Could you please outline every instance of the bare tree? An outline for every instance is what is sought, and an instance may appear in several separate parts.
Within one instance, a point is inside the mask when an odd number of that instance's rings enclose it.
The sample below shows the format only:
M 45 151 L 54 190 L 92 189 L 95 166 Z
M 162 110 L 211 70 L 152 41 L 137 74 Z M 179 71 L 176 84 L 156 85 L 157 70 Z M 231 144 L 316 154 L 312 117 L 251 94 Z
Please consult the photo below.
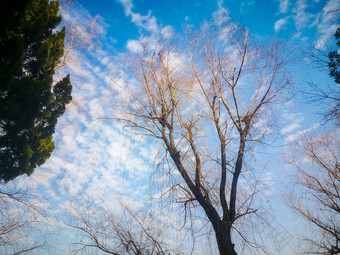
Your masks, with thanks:
M 320 231 L 320 235 L 313 235 L 313 237 L 305 237 L 310 245 L 310 249 L 306 249 L 305 254 L 326 254 L 331 255 L 340 253 L 340 158 L 340 145 L 339 134 L 337 130 L 332 130 L 326 133 L 315 136 L 306 136 L 296 145 L 291 154 L 288 155 L 287 160 L 297 171 L 297 177 L 298 185 L 296 191 L 288 197 L 290 206 L 298 213 L 315 226 Z
M 65 45 L 64 50 L 64 54 L 59 64 L 55 68 L 55 70 L 63 67 L 71 61 L 72 57 L 72 53 L 80 48 L 84 47 L 89 46 L 93 44 L 96 33 L 96 27 L 98 16 L 94 16 L 93 20 L 89 21 L 85 24 L 79 24 L 76 20 L 72 20 L 64 18 L 63 24 L 66 28 Z M 75 0 L 65 0 L 61 2 L 61 6 L 58 12 L 62 15 L 72 16 L 75 6 Z
M 258 126 L 259 121 L 272 116 L 271 104 L 277 101 L 278 95 L 286 88 L 289 83 L 285 69 L 289 56 L 283 45 L 276 42 L 261 46 L 251 40 L 247 30 L 232 23 L 214 25 L 204 24 L 199 32 L 187 31 L 186 39 L 182 40 L 178 37 L 166 35 L 156 42 L 153 38 L 144 38 L 130 61 L 130 68 L 136 80 L 126 87 L 120 86 L 125 92 L 122 105 L 123 110 L 118 118 L 131 130 L 137 130 L 141 133 L 161 142 L 166 156 L 171 158 L 169 168 L 175 167 L 180 177 L 174 176 L 178 193 L 185 207 L 202 208 L 215 233 L 219 254 L 236 254 L 233 235 L 239 235 L 246 240 L 247 233 L 242 231 L 237 227 L 240 220 L 258 212 L 253 206 L 255 190 L 249 185 L 248 193 L 245 186 L 242 193 L 238 193 L 240 176 L 249 171 L 244 167 L 247 162 L 247 152 L 263 138 L 266 128 Z
M 118 254 L 147 255 L 166 255 L 175 254 L 180 255 L 181 253 L 169 248 L 167 243 L 170 239 L 165 236 L 167 227 L 163 222 L 158 222 L 152 213 L 141 210 L 137 212 L 123 205 L 120 205 L 121 213 L 113 211 L 109 209 L 100 207 L 89 201 L 86 205 L 81 207 L 74 207 L 70 218 L 70 222 L 66 224 L 75 229 L 80 231 L 81 234 L 85 235 L 85 239 L 72 245 L 76 248 L 72 251 L 76 254 L 92 248 L 98 249 L 108 254 L 118 255 Z
M 313 82 L 309 82 L 309 90 L 303 92 L 303 94 L 307 100 L 307 102 L 317 105 L 322 105 L 326 107 L 325 111 L 321 113 L 323 117 L 324 122 L 329 122 L 331 121 L 338 125 L 340 124 L 340 71 L 339 73 L 340 61 L 339 49 L 340 45 L 340 27 L 337 27 L 334 35 L 336 42 L 337 48 L 331 47 L 326 45 L 326 49 L 321 49 L 314 46 L 309 46 L 307 51 L 304 54 L 310 59 L 312 64 L 317 67 L 320 71 L 329 73 L 329 76 L 334 79 L 334 83 L 332 83 L 324 88 L 322 88 L 321 84 L 316 84 Z M 335 14 L 340 11 L 336 10 Z
M 32 202 L 34 200 L 38 198 L 30 193 L 26 186 L 19 182 L 18 184 L 8 183 L 0 183 L 0 250 L 8 252 L 5 254 L 23 254 L 43 247 L 45 243 L 37 228 L 34 227 L 41 219 L 44 216 L 40 207 Z

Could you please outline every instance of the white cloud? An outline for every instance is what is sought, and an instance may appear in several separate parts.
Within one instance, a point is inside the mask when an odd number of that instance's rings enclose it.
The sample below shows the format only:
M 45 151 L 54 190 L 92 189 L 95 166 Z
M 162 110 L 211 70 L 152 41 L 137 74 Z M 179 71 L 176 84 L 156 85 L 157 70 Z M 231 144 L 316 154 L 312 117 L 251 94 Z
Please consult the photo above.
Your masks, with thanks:
M 315 20 L 311 22 L 308 26 L 310 28 L 316 26 L 320 23 L 321 14 L 320 12 L 318 13 L 313 17 L 314 19 Z
M 335 11 L 340 9 L 340 1 L 336 0 L 329 0 L 322 10 L 320 21 L 320 22 L 317 26 L 319 37 L 317 41 L 316 42 L 315 47 L 319 49 L 324 49 L 329 38 L 332 37 L 339 23 L 339 12 Z
M 323 4 L 323 8 L 320 10 L 320 4 L 318 0 L 311 1 L 303 0 L 298 0 L 294 5 L 292 11 L 292 17 L 294 21 L 297 32 L 294 37 L 304 41 L 309 39 L 307 36 L 302 36 L 301 32 L 303 32 L 307 29 L 310 29 L 316 27 L 317 30 L 315 42 L 315 47 L 319 49 L 324 50 L 330 38 L 334 33 L 339 22 L 339 13 L 340 5 L 340 1 L 336 0 L 330 0 L 321 2 Z M 320 11 L 315 13 L 311 13 L 309 10 L 315 9 L 318 7 Z M 315 4 L 318 3 L 318 6 Z
M 290 5 L 289 0 L 279 0 L 279 12 L 282 13 L 287 13 Z
M 153 32 L 158 32 L 159 28 L 158 26 L 156 17 L 151 15 L 151 11 L 149 11 L 147 15 L 144 16 L 137 12 L 133 12 L 132 10 L 134 6 L 131 0 L 118 0 L 123 6 L 124 7 L 125 15 L 129 17 L 131 17 L 131 21 L 138 27 L 145 29 L 146 31 Z
M 149 11 L 148 15 L 144 16 L 138 13 L 135 13 L 131 12 L 131 20 L 136 26 L 144 29 L 147 31 L 153 32 L 157 32 L 158 31 L 158 27 L 156 18 L 155 17 L 151 15 L 151 11 Z
M 286 18 L 282 18 L 284 19 L 281 19 L 275 22 L 274 27 L 275 33 L 279 32 L 280 31 L 285 28 L 285 26 L 288 22 Z
M 311 130 L 309 129 L 304 129 L 306 130 L 301 130 L 295 133 L 291 134 L 290 135 L 286 137 L 285 142 L 286 144 L 292 142 L 297 141 L 301 136 Z
M 157 23 L 157 19 L 153 16 L 151 18 L 147 20 L 146 27 L 147 31 L 156 32 L 158 32 L 159 28 Z
M 329 0 L 325 6 L 324 5 L 323 12 L 323 22 L 330 22 L 334 20 L 332 19 L 338 20 L 337 24 L 339 21 L 339 16 L 340 2 L 337 0 Z
M 294 122 L 285 127 L 281 129 L 280 133 L 283 135 L 290 133 L 299 128 L 300 128 L 301 125 L 300 124 L 302 121 L 302 119 L 296 119 Z
M 295 20 L 295 25 L 298 31 L 306 27 L 308 23 L 313 17 L 314 15 L 310 13 L 306 12 L 307 7 L 308 9 L 308 4 L 306 0 L 298 0 L 293 10 L 294 15 L 293 16 L 294 22 Z
M 131 15 L 133 6 L 132 0 L 118 0 L 123 6 L 124 7 L 125 15 L 127 16 Z
M 141 53 L 143 49 L 143 47 L 140 41 L 136 40 L 128 40 L 127 45 L 127 49 L 133 53 Z
M 214 23 L 217 25 L 221 25 L 226 23 L 230 21 L 229 10 L 229 9 L 223 7 L 224 0 L 218 0 L 217 4 L 218 8 L 213 14 Z
M 327 40 L 329 39 L 332 34 L 336 30 L 336 26 L 330 26 L 329 29 L 325 30 L 323 30 L 323 34 L 321 35 L 320 35 L 315 44 L 315 48 L 318 49 L 325 49 Z
M 174 35 L 174 31 L 173 27 L 168 25 L 169 26 L 164 26 L 161 30 L 161 34 L 165 39 L 169 39 Z
M 303 129 L 292 133 L 285 138 L 285 143 L 288 143 L 296 141 L 300 139 L 303 135 L 308 133 L 319 127 L 319 124 L 317 123 L 313 125 L 309 128 Z
M 302 32 L 297 32 L 297 34 L 296 32 L 292 38 L 293 39 L 300 39 L 302 34 Z

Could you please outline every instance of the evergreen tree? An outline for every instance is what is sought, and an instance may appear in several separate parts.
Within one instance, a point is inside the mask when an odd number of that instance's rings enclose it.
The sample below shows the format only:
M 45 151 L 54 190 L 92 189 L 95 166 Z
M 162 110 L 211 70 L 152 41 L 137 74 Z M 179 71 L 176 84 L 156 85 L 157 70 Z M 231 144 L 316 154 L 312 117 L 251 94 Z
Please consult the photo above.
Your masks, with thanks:
M 55 146 L 52 138 L 58 118 L 64 113 L 66 104 L 70 102 L 72 86 L 68 75 L 56 83 L 53 83 L 54 70 L 63 54 L 64 48 L 65 28 L 58 30 L 62 17 L 58 15 L 59 1 L 39 0 L 2 0 L 0 4 L 0 180 L 9 181 L 22 174 L 30 175 L 36 167 L 42 165 L 50 156 Z
M 338 27 L 334 35 L 334 36 L 337 41 L 336 43 L 338 47 L 338 49 L 330 52 L 329 55 L 329 61 L 328 65 L 330 70 L 330 76 L 334 78 L 335 84 L 336 82 L 339 86 L 340 84 L 340 52 L 339 54 L 340 46 L 340 27 Z
M 338 49 L 330 52 L 328 56 L 329 57 L 329 61 L 328 65 L 329 69 L 329 74 L 333 79 L 334 77 L 335 85 L 335 89 L 331 91 L 333 92 L 331 96 L 329 97 L 334 99 L 334 104 L 331 110 L 331 114 L 336 120 L 338 125 L 340 125 L 340 96 L 339 92 L 340 86 L 340 27 L 338 27 L 334 35 L 334 36 L 337 41 L 337 45 Z

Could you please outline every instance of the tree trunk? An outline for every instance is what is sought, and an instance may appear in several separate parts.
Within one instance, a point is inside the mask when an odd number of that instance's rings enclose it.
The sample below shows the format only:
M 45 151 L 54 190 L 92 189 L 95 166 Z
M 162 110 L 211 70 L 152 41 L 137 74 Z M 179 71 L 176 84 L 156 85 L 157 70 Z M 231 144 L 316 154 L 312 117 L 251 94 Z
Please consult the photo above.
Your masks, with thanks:
M 217 228 L 214 227 L 217 242 L 220 255 L 237 255 L 237 254 L 234 248 L 234 245 L 231 240 L 231 232 L 226 225 L 221 221 L 220 221 Z
M 234 248 L 235 245 L 232 243 L 231 238 L 231 228 L 227 223 L 222 221 L 215 210 L 210 211 L 206 209 L 206 213 L 209 219 L 213 226 L 214 231 L 216 236 L 216 239 L 220 255 L 237 255 L 237 254 Z

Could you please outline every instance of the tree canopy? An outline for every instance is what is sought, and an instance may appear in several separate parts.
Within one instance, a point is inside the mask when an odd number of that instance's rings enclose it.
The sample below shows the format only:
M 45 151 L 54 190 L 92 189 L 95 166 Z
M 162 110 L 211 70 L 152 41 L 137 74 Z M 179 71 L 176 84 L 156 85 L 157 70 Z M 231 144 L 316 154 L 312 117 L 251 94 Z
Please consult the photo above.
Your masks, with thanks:
M 9 181 L 22 174 L 30 175 L 36 167 L 43 164 L 50 156 L 55 146 L 52 138 L 58 118 L 64 113 L 66 104 L 71 101 L 72 86 L 68 75 L 56 82 L 52 81 L 56 67 L 64 52 L 65 28 L 58 30 L 62 17 L 58 14 L 60 1 L 38 0 L 14 1 L 10 0 L 1 1 L 0 12 L 0 180 Z
M 129 69 L 138 82 L 138 86 L 126 88 L 120 87 L 129 94 L 131 100 L 122 99 L 122 112 L 116 115 L 129 128 L 140 131 L 141 134 L 162 142 L 164 150 L 164 158 L 170 158 L 182 179 L 174 179 L 175 185 L 169 189 L 178 195 L 178 202 L 184 204 L 185 210 L 201 206 L 215 233 L 219 254 L 236 255 L 234 236 L 240 233 L 242 240 L 249 240 L 245 236 L 249 230 L 237 229 L 237 224 L 248 217 L 256 216 L 257 209 L 253 209 L 253 198 L 256 193 L 256 185 L 250 182 L 246 192 L 240 193 L 239 182 L 247 170 L 245 165 L 249 163 L 248 156 L 251 149 L 265 136 L 265 132 L 256 129 L 256 122 L 268 116 L 269 108 L 291 83 L 285 69 L 290 57 L 290 52 L 283 43 L 275 42 L 264 46 L 254 42 L 248 35 L 248 30 L 236 24 L 206 24 L 197 31 L 188 29 L 185 40 L 175 36 L 163 37 L 155 42 L 148 38 L 138 51 L 131 56 Z
M 334 81 L 338 84 L 340 84 L 340 69 L 339 71 L 340 63 L 340 55 L 337 49 L 329 53 L 329 61 L 328 65 L 330 70 L 330 76 L 334 78 Z M 340 46 L 340 27 L 338 27 L 334 35 L 334 36 L 337 41 L 336 45 L 337 43 L 338 49 Z
M 334 99 L 335 104 L 331 110 L 332 115 L 336 118 L 338 122 L 340 118 L 339 113 L 340 115 L 340 100 L 339 95 L 337 89 L 340 85 L 340 56 L 339 52 L 340 44 L 340 27 L 338 27 L 334 35 L 334 36 L 337 41 L 337 45 L 338 49 L 330 52 L 328 56 L 329 57 L 329 61 L 328 65 L 329 69 L 329 74 L 334 80 L 336 84 L 336 87 L 334 91 L 334 97 L 331 95 Z

